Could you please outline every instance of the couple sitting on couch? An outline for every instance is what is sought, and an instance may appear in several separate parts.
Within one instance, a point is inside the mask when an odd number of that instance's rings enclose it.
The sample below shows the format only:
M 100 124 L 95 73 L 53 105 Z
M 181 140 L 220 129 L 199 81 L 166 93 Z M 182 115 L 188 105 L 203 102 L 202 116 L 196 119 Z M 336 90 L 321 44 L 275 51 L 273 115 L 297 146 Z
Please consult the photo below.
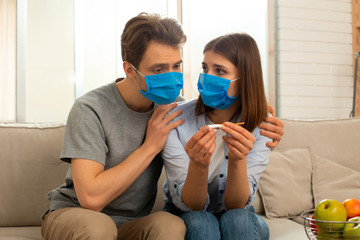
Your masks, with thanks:
M 128 21 L 121 37 L 122 58 L 126 77 L 87 93 L 75 102 L 68 117 L 61 160 L 71 163 L 64 184 L 49 193 L 50 209 L 43 215 L 42 234 L 45 239 L 218 239 L 269 239 L 269 232 L 266 223 L 254 213 L 252 205 L 260 176 L 268 162 L 269 150 L 278 144 L 283 134 L 283 123 L 273 115 L 273 109 L 268 113 L 263 84 L 260 57 L 255 41 L 247 34 L 231 34 L 219 37 L 209 42 L 204 49 L 203 72 L 199 75 L 198 88 L 200 95 L 198 99 L 178 104 L 171 102 L 184 100 L 178 97 L 183 84 L 181 69 L 181 46 L 187 41 L 181 27 L 175 20 L 147 14 L 141 14 Z M 157 193 L 157 183 L 164 163 L 167 177 L 164 187 L 166 198 L 164 211 L 150 214 Z M 207 125 L 222 124 L 212 128 Z

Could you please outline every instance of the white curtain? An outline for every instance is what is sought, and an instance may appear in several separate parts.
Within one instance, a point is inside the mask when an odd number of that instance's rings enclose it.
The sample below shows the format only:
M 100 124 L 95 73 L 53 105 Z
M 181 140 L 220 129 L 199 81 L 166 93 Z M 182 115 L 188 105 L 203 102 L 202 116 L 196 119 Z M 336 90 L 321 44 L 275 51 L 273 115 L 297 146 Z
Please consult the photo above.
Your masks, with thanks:
M 0 0 L 0 122 L 16 122 L 16 51 L 16 0 Z

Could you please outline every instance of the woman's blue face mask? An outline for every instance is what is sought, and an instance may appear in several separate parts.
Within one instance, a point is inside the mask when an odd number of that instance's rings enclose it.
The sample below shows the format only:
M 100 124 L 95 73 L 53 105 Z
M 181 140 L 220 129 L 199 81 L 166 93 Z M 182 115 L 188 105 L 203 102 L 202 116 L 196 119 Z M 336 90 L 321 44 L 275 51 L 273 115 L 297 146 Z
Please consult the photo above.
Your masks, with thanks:
M 205 105 L 213 108 L 218 109 L 224 110 L 231 106 L 238 97 L 239 96 L 233 97 L 228 96 L 228 90 L 231 82 L 238 80 L 239 78 L 233 79 L 235 80 L 230 80 L 216 76 L 204 73 L 200 73 L 198 84 L 198 90 Z
M 183 86 L 183 74 L 178 72 L 170 72 L 152 75 L 145 76 L 141 73 L 132 65 L 135 71 L 145 78 L 147 86 L 147 91 L 145 92 L 140 89 L 139 90 L 143 96 L 159 105 L 168 104 L 174 102 L 177 97 L 178 97 Z

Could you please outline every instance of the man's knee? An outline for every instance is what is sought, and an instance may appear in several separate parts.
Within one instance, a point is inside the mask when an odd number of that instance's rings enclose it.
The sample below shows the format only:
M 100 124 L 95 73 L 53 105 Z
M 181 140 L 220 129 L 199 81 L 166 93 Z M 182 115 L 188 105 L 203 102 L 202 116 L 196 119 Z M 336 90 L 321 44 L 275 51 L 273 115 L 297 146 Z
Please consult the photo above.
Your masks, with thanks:
M 50 213 L 47 215 L 42 223 L 42 227 L 41 231 L 44 239 L 58 240 L 67 239 L 116 239 L 117 235 L 117 228 L 115 224 L 112 219 L 108 216 L 102 213 L 96 212 L 89 210 L 78 208 L 71 208 L 67 209 L 60 209 Z
M 81 225 L 79 229 L 74 234 L 74 239 L 87 239 L 91 240 L 106 239 L 117 239 L 117 233 L 118 231 L 116 226 L 114 222 L 110 217 L 106 215 L 101 213 L 97 218 L 92 219 Z
M 160 211 L 152 214 L 154 218 L 155 219 L 153 228 L 156 228 L 155 232 L 158 232 L 163 235 L 169 234 L 177 236 L 181 236 L 184 237 L 186 233 L 186 227 L 183 220 L 179 217 L 167 212 Z

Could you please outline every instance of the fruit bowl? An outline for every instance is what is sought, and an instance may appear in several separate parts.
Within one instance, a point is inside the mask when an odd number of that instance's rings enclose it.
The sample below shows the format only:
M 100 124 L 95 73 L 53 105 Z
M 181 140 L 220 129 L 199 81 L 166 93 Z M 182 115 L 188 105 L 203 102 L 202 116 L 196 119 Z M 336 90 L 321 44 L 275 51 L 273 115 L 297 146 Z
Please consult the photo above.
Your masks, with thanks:
M 341 229 L 332 226 L 337 226 L 340 224 L 344 224 L 344 227 L 348 225 L 349 226 L 355 224 L 360 224 L 360 221 L 355 221 L 351 222 L 345 221 L 346 222 L 335 221 L 326 221 L 316 220 L 312 218 L 314 214 L 315 209 L 305 211 L 300 215 L 304 221 L 304 227 L 306 234 L 309 239 L 319 239 L 334 240 L 351 239 L 355 240 L 360 239 L 360 232 L 343 232 L 343 228 Z M 316 225 L 321 225 L 322 227 L 320 230 Z M 324 231 L 324 227 L 326 230 Z

